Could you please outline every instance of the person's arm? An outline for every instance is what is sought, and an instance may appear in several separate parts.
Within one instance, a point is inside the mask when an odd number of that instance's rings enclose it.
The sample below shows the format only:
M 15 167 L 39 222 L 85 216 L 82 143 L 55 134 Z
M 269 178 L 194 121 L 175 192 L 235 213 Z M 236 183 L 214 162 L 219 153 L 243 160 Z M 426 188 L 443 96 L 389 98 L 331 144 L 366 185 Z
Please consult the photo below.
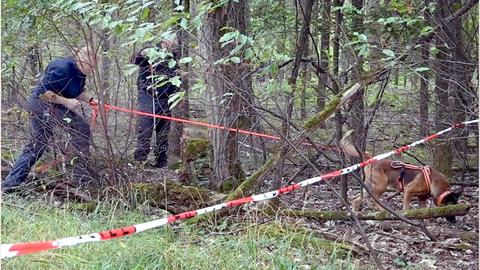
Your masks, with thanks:
M 86 91 L 83 91 L 77 98 L 78 100 L 86 102 L 92 105 L 96 105 L 98 104 L 98 100 L 97 100 L 90 94 Z
M 53 91 L 48 90 L 38 96 L 45 101 L 57 104 L 59 104 L 63 105 L 69 109 L 72 110 L 82 105 L 81 104 L 77 99 L 69 99 L 61 96 L 53 92 Z

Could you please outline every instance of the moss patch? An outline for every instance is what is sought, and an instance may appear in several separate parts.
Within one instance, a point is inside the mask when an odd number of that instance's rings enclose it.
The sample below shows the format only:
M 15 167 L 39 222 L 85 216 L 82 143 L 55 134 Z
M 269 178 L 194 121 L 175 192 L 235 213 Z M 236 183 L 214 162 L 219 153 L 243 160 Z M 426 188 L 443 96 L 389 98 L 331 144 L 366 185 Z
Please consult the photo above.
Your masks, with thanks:
M 282 239 L 288 237 L 294 247 L 299 248 L 311 248 L 317 251 L 324 251 L 330 254 L 334 253 L 343 257 L 347 256 L 350 252 L 352 250 L 352 246 L 346 244 L 334 242 L 329 240 L 323 239 L 317 236 L 312 232 L 300 227 L 290 226 L 289 227 L 278 224 L 268 224 L 259 226 L 258 231 L 259 229 L 260 233 L 269 237 L 277 238 Z
M 147 203 L 154 206 L 160 207 L 172 212 L 176 213 L 188 211 L 197 208 L 205 207 L 209 201 L 208 190 L 190 186 L 184 186 L 177 182 L 171 181 L 166 181 L 163 183 L 136 183 L 131 185 L 131 190 L 129 193 L 137 204 L 142 204 Z
M 211 147 L 210 142 L 207 140 L 199 138 L 194 138 L 187 141 L 183 154 L 184 156 L 183 158 L 187 161 L 192 161 L 196 159 L 206 157 Z

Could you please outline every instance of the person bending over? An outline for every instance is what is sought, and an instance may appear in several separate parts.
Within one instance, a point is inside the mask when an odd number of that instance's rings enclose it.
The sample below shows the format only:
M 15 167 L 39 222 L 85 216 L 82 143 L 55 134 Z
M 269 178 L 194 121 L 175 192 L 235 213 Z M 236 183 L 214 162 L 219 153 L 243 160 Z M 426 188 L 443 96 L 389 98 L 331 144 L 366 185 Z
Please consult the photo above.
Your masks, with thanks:
M 96 56 L 92 48 L 84 47 L 79 49 L 74 49 L 74 55 L 66 58 L 57 58 L 49 63 L 41 80 L 27 100 L 27 110 L 30 114 L 31 134 L 30 139 L 7 176 L 2 183 L 2 192 L 12 192 L 25 181 L 31 168 L 44 153 L 53 134 L 53 130 L 57 125 L 65 128 L 71 135 L 71 143 L 75 151 L 74 166 L 72 175 L 77 185 L 82 185 L 91 179 L 87 169 L 87 161 L 90 155 L 89 149 L 92 135 L 89 124 L 73 110 L 82 105 L 80 101 L 87 102 L 93 105 L 97 105 L 98 101 L 85 91 L 86 76 L 91 75 L 96 64 Z

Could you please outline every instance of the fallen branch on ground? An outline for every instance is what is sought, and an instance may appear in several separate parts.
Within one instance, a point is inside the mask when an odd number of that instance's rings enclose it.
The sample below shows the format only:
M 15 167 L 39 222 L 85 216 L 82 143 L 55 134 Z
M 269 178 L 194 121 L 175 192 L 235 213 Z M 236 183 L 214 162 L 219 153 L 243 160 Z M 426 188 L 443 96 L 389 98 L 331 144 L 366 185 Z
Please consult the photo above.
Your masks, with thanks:
M 456 229 L 451 229 L 447 227 L 433 226 L 427 226 L 428 230 L 438 239 L 454 238 L 458 238 L 466 242 L 477 245 L 479 240 L 478 232 L 472 231 L 464 231 Z M 405 224 L 396 222 L 389 221 L 385 221 L 379 224 L 379 228 L 382 230 L 387 232 L 394 231 L 411 230 L 412 227 Z
M 399 214 L 408 219 L 424 219 L 451 216 L 462 216 L 467 214 L 470 208 L 470 204 L 458 204 L 435 208 L 421 208 L 398 212 Z M 305 217 L 317 220 L 327 221 L 328 220 L 350 220 L 351 218 L 346 211 L 324 211 L 302 210 L 293 210 L 287 209 L 276 212 L 270 209 L 266 209 L 264 212 L 269 215 L 280 215 L 292 217 Z M 375 212 L 361 212 L 357 214 L 358 219 L 363 220 L 398 220 L 398 218 L 386 211 L 379 211 Z

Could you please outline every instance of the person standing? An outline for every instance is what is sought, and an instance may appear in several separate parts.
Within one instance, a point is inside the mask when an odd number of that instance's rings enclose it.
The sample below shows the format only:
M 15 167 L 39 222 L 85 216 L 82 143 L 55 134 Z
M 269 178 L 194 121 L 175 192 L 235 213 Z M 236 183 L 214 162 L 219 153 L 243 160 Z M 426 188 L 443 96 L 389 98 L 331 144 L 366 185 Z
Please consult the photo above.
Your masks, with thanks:
M 181 72 L 178 69 L 178 64 L 171 65 L 171 60 L 177 61 L 177 56 L 174 49 L 177 45 L 176 38 L 172 39 L 165 39 L 156 47 L 146 47 L 137 52 L 133 57 L 133 63 L 139 66 L 137 82 L 138 98 L 138 110 L 147 113 L 168 116 L 172 115 L 168 103 L 169 94 L 170 95 L 178 91 L 178 87 L 167 81 Z M 155 134 L 156 144 L 154 148 L 155 159 L 153 163 L 149 163 L 150 167 L 161 168 L 167 166 L 168 135 L 171 123 L 167 120 L 145 116 L 138 116 L 136 125 L 137 131 L 137 143 L 134 158 L 137 162 L 142 163 L 146 161 L 150 152 L 150 145 L 153 132 L 155 129 Z M 163 59 L 157 59 L 152 63 L 148 56 L 148 50 L 152 50 L 166 52 L 167 56 Z
M 92 48 L 88 47 L 78 49 L 74 49 L 74 56 L 54 59 L 48 64 L 43 77 L 39 83 L 33 90 L 27 101 L 26 108 L 30 115 L 31 133 L 30 139 L 7 176 L 1 184 L 2 192 L 11 192 L 18 188 L 26 179 L 31 168 L 42 156 L 48 146 L 48 142 L 53 135 L 53 130 L 57 125 L 64 128 L 71 134 L 71 143 L 75 151 L 73 160 L 74 166 L 72 175 L 78 186 L 91 179 L 87 170 L 87 161 L 90 155 L 89 149 L 92 135 L 89 124 L 73 110 L 81 106 L 81 102 L 87 102 L 93 105 L 98 105 L 98 101 L 85 91 L 86 77 L 92 73 L 97 62 L 96 55 Z

